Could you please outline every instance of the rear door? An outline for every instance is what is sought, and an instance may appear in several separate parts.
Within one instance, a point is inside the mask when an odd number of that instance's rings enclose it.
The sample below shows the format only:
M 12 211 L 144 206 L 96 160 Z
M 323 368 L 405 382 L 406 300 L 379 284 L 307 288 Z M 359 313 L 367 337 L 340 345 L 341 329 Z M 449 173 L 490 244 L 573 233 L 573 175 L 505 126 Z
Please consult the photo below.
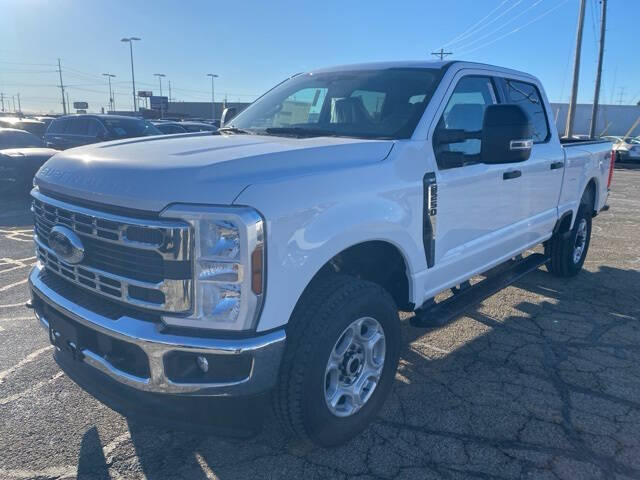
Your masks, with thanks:
M 530 158 L 521 164 L 522 176 L 522 196 L 520 205 L 523 209 L 522 216 L 527 220 L 527 224 L 522 229 L 522 233 L 526 234 L 525 243 L 536 243 L 549 236 L 557 219 L 557 209 L 565 166 L 564 152 L 558 138 L 551 130 L 544 98 L 539 88 L 532 81 L 523 81 L 508 77 L 503 79 L 502 83 L 504 87 L 507 101 L 520 106 L 526 111 L 533 124 L 533 137 L 534 143 Z
M 499 91 L 493 78 L 480 75 L 464 75 L 460 73 L 456 77 L 445 101 L 436 116 L 439 120 L 432 134 L 438 169 L 436 173 L 437 187 L 437 217 L 435 221 L 435 260 L 433 270 L 429 273 L 428 292 L 435 291 L 454 285 L 474 274 L 491 267 L 500 259 L 519 251 L 522 245 L 514 226 L 523 219 L 522 177 L 519 173 L 522 164 L 484 164 L 479 161 L 481 141 L 475 139 L 453 144 L 437 145 L 438 129 L 460 129 L 468 131 L 481 131 L 485 107 L 499 102 Z

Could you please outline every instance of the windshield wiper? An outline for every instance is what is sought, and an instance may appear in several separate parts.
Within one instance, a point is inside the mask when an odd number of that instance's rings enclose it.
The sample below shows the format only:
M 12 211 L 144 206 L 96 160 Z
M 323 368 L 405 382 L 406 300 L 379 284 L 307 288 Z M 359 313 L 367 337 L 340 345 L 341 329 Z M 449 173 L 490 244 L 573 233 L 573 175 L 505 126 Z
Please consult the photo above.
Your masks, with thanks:
M 253 134 L 255 133 L 249 130 L 239 128 L 232 125 L 233 126 L 219 128 L 217 131 L 221 133 L 246 134 Z
M 264 130 L 265 134 L 276 135 L 280 134 L 285 135 L 292 135 L 300 137 L 327 136 L 348 136 L 332 130 L 325 130 L 312 128 L 296 127 L 271 127 Z

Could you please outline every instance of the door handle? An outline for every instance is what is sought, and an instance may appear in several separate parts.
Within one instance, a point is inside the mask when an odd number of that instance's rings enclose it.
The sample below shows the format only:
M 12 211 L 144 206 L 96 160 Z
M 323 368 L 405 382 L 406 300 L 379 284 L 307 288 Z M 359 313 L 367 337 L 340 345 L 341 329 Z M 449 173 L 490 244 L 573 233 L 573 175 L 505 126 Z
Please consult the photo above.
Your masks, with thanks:
M 560 162 L 554 162 L 550 164 L 550 168 L 551 170 L 560 169 L 564 167 L 564 162 L 558 161 Z
M 514 171 L 510 171 L 503 173 L 503 180 L 505 180 L 517 178 L 521 176 L 522 174 L 523 173 L 519 170 L 512 170 Z

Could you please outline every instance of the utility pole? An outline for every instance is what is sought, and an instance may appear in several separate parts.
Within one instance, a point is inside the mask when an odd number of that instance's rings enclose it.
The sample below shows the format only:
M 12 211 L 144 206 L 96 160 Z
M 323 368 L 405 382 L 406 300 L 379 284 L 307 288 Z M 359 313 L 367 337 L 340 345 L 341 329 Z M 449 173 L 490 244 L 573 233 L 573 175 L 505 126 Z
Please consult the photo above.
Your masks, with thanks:
M 3 112 L 5 111 L 4 100 L 4 93 L 0 93 L 1 111 Z
M 66 99 L 69 112 L 71 112 L 71 104 L 69 98 L 69 93 L 67 90 L 66 95 Z
M 625 86 L 621 86 L 620 88 L 619 86 L 619 95 L 618 104 L 621 105 L 623 104 L 624 93 L 626 88 Z
M 133 106 L 133 111 L 136 112 L 137 110 L 137 102 L 135 84 L 134 66 L 133 59 L 133 53 L 132 49 L 133 41 L 138 41 L 142 39 L 135 37 L 129 37 L 127 38 L 122 38 L 121 41 L 124 42 L 128 42 L 130 46 L 130 58 L 131 62 L 132 80 L 132 84 Z
M 571 96 L 568 111 L 565 132 L 565 137 L 570 138 L 573 134 L 573 130 L 577 98 L 579 77 L 581 51 L 582 39 L 586 4 L 586 0 L 581 0 L 580 5 L 579 16 L 577 30 L 574 65 L 573 81 Z
M 438 56 L 439 56 L 441 61 L 443 60 L 445 56 L 454 54 L 451 52 L 445 52 L 443 48 L 439 49 L 441 50 L 435 52 L 431 52 L 431 55 Z
M 106 73 L 102 73 L 102 75 L 108 78 L 109 94 L 109 100 L 110 110 L 113 111 L 115 110 L 111 84 L 111 78 L 117 77 L 115 76 L 117 75 Z
M 216 120 L 215 119 L 215 107 L 214 86 L 214 78 L 220 77 L 216 74 L 209 73 L 206 75 L 211 77 L 211 82 L 212 102 L 212 121 Z
M 602 69 L 605 40 L 606 24 L 606 6 L 607 0 L 601 0 L 601 21 L 600 30 L 599 49 L 594 98 L 592 109 L 590 129 L 589 134 L 590 138 L 594 137 L 596 128 L 598 111 Z
M 60 82 L 60 86 L 62 99 L 63 112 L 65 116 L 67 113 L 67 105 L 65 102 L 65 94 L 61 71 L 61 63 L 59 57 L 58 60 L 58 70 Z
M 21 113 L 21 108 L 20 97 L 20 93 L 17 93 L 18 108 L 18 112 Z
M 168 102 L 171 102 L 171 82 L 172 81 L 168 80 L 168 89 L 169 91 Z
M 12 95 L 12 108 L 14 113 L 16 112 L 15 99 L 15 95 Z
M 159 80 L 160 93 L 160 97 L 162 97 L 162 82 L 162 78 L 166 76 L 165 74 L 159 73 L 155 73 L 154 76 L 157 76 Z M 162 98 L 160 100 L 160 118 L 164 118 L 164 111 Z

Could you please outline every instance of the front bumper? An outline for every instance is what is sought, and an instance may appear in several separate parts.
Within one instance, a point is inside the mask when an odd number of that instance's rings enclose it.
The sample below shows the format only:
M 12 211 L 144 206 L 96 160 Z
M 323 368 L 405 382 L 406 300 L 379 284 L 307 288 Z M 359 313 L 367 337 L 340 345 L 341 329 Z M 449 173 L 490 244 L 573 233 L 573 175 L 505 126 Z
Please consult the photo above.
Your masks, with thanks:
M 80 339 L 66 342 L 62 348 L 71 349 L 74 358 L 94 370 L 100 372 L 119 384 L 144 392 L 185 396 L 248 396 L 262 393 L 275 386 L 286 337 L 284 329 L 249 338 L 224 339 L 166 333 L 158 323 L 126 316 L 114 319 L 103 316 L 69 300 L 47 285 L 42 278 L 44 271 L 40 266 L 35 266 L 28 278 L 36 316 L 54 343 L 59 333 L 50 327 L 54 320 L 71 325 L 90 333 L 95 340 L 91 345 L 103 345 L 110 342 L 132 347 L 141 352 L 147 375 L 134 374 L 116 365 L 109 356 L 86 345 Z M 177 355 L 192 356 L 198 354 L 211 359 L 244 358 L 250 362 L 239 379 L 237 375 L 224 375 L 232 381 L 183 381 L 168 373 L 168 358 Z M 56 344 L 57 350 L 61 349 L 61 345 Z

